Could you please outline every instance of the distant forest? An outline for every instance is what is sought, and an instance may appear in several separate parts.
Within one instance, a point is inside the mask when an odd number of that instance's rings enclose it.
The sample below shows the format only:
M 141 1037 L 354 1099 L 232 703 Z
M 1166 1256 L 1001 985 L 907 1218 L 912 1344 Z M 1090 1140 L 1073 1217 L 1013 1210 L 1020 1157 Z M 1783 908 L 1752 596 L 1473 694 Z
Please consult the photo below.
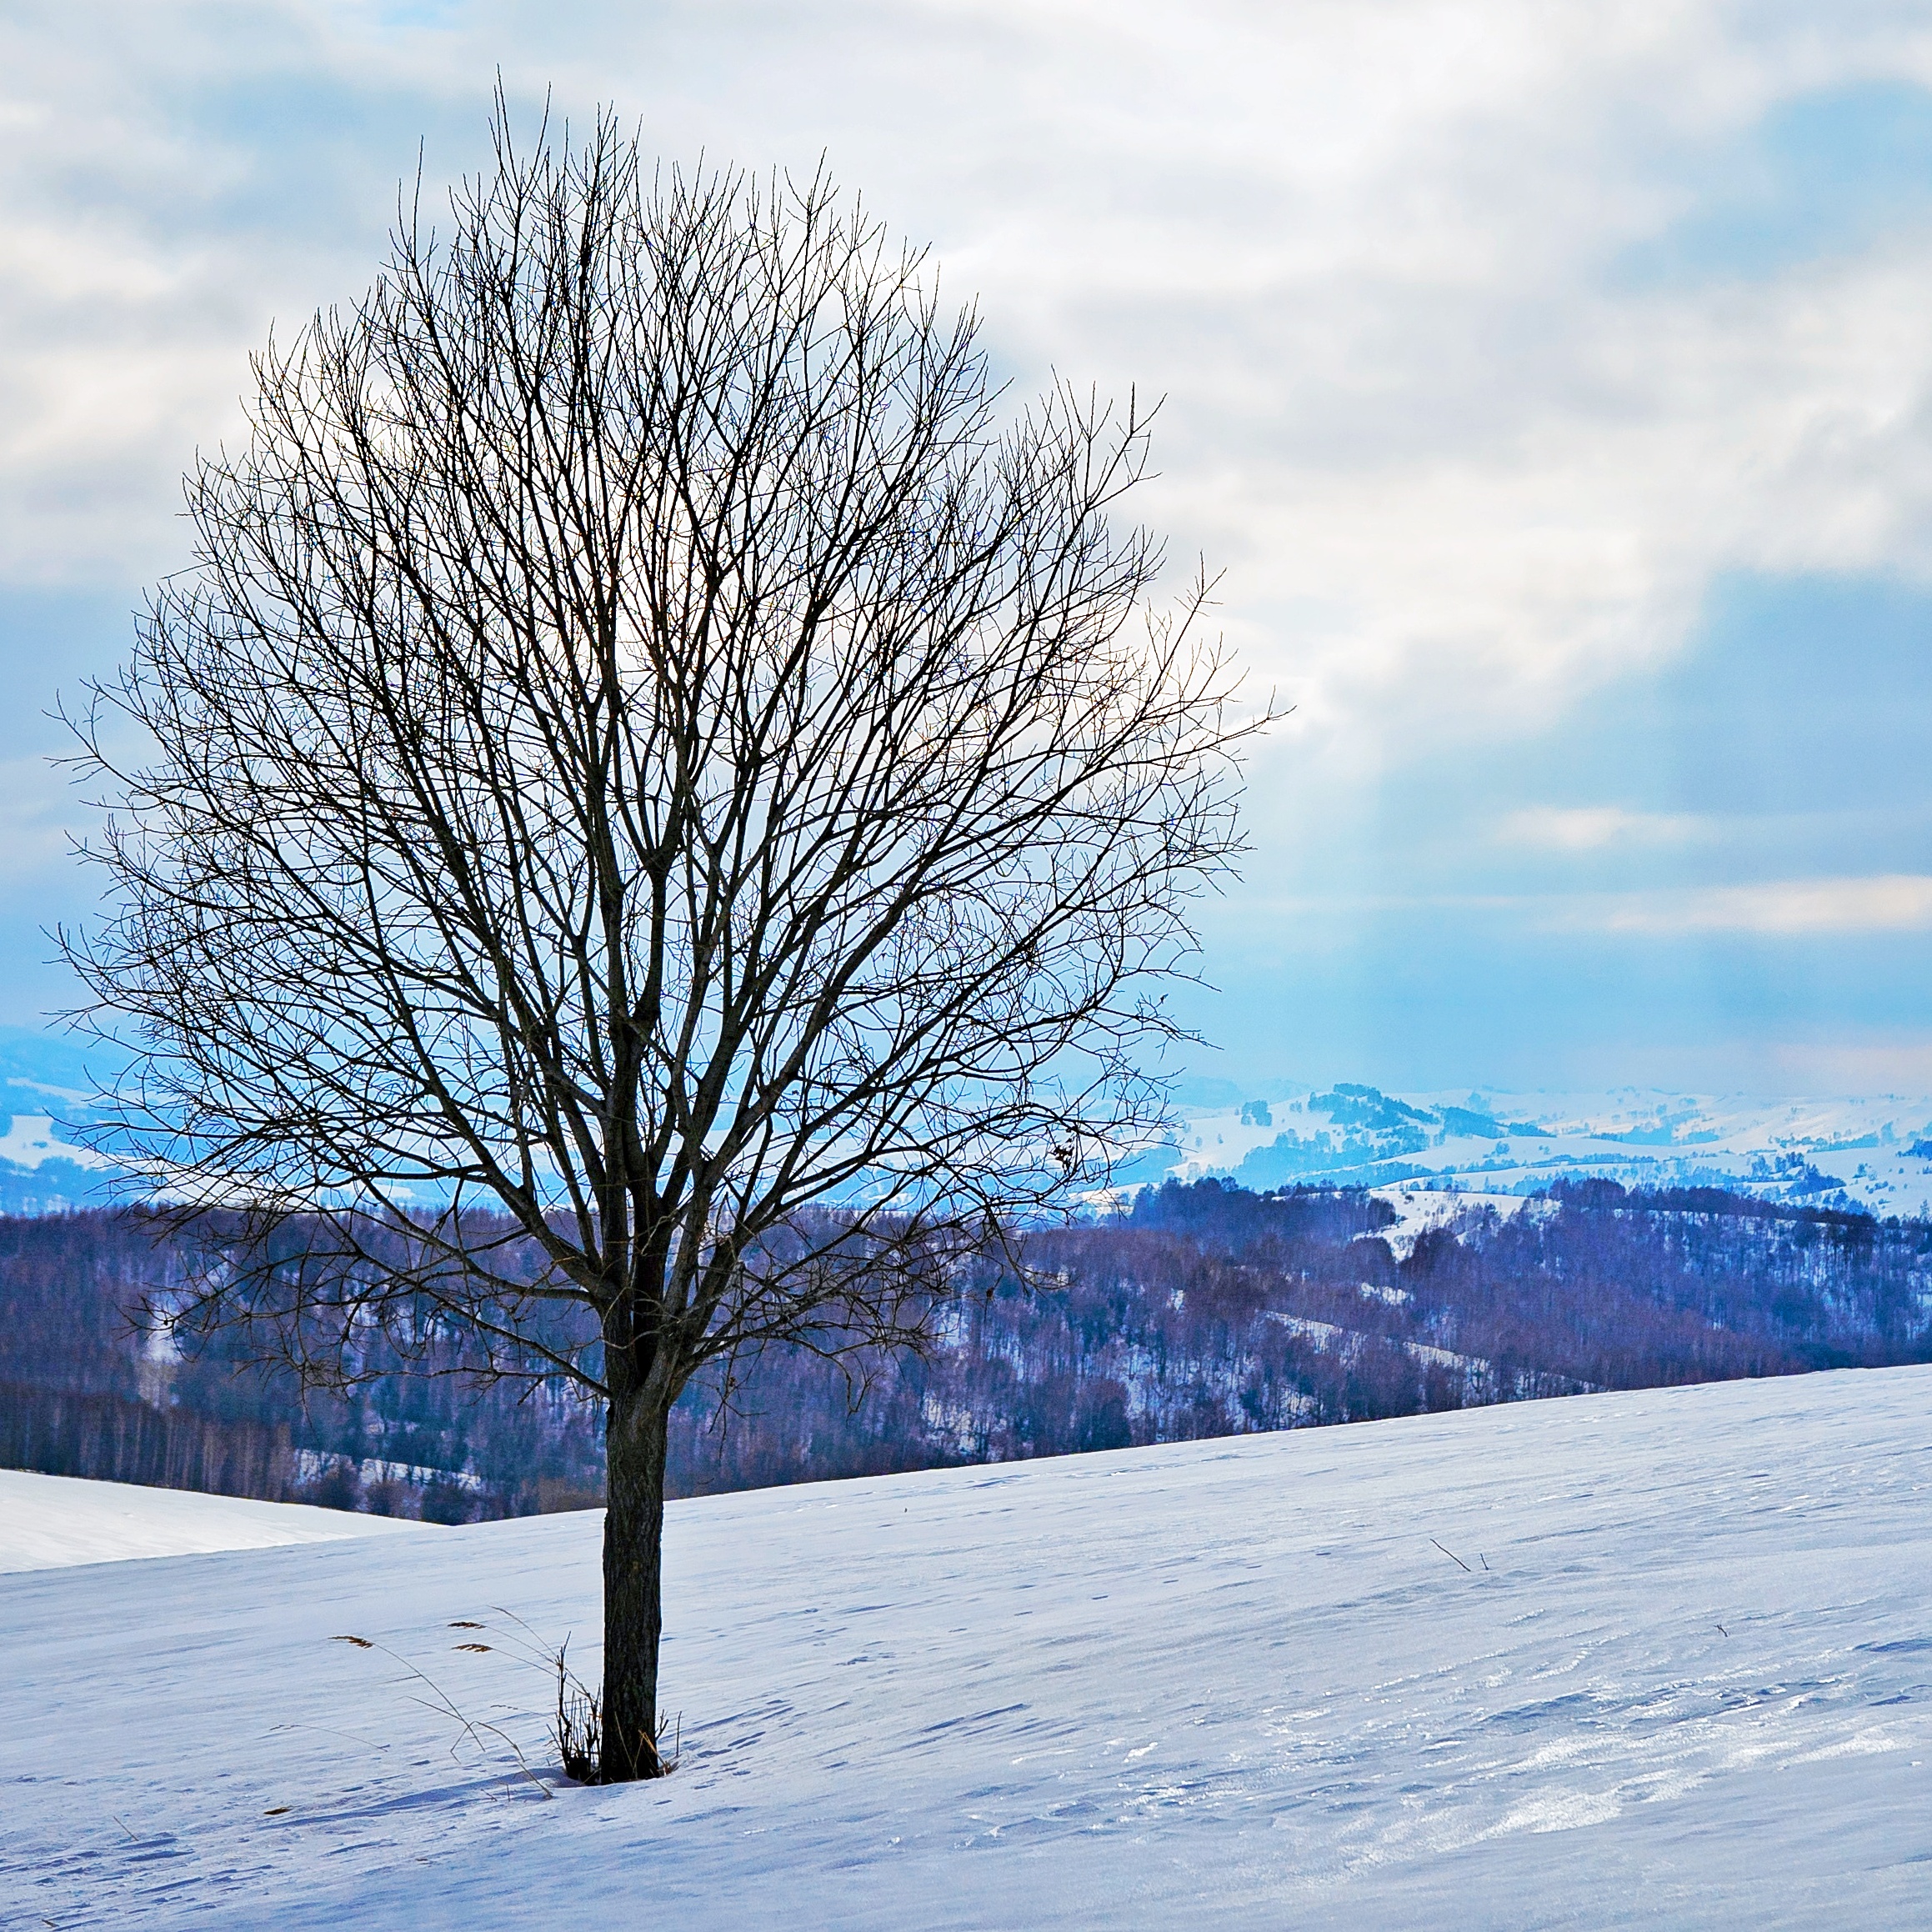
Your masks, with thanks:
M 1024 1244 L 1029 1285 L 989 1263 L 953 1284 L 928 1355 L 863 1359 L 848 1371 L 789 1349 L 749 1362 L 722 1410 L 715 1386 L 688 1389 L 673 1421 L 672 1494 L 684 1494 L 1350 1421 L 1588 1391 L 1932 1359 L 1932 1225 L 1694 1189 L 1630 1194 L 1609 1180 L 1560 1184 L 1506 1219 L 1474 1206 L 1396 1258 L 1388 1205 L 1362 1191 L 1294 1188 L 1262 1195 L 1209 1179 L 1145 1190 L 1123 1215 L 1031 1234 Z M 598 1415 L 560 1389 L 521 1391 L 383 1370 L 349 1395 L 312 1392 L 207 1349 L 181 1355 L 128 1314 L 145 1293 L 165 1292 L 177 1260 L 138 1212 L 0 1219 L 0 1465 L 458 1521 L 595 1504 L 602 1491 Z

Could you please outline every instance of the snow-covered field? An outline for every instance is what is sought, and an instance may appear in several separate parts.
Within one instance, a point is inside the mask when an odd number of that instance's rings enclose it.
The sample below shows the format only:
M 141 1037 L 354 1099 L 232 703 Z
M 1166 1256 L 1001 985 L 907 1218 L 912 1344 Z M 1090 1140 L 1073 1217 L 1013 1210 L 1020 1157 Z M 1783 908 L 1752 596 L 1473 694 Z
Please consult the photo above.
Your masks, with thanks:
M 595 1635 L 597 1516 L 549 1517 L 409 1536 L 28 1574 L 0 1579 L 8 1718 L 0 1754 L 0 1922 L 31 1926 L 501 1928 L 582 1924 L 880 1927 L 1921 1926 L 1932 1923 L 1932 1368 L 1574 1399 L 1346 1428 L 711 1499 L 672 1506 L 666 1691 L 683 1717 L 682 1768 L 656 1785 L 543 1794 L 494 1743 L 480 1755 L 393 1656 L 330 1640 L 358 1634 L 415 1664 L 469 1716 L 504 1724 L 547 1778 L 541 1676 L 497 1649 L 513 1614 L 579 1654 Z
M 156 1558 L 337 1540 L 351 1536 L 424 1534 L 422 1524 L 320 1509 L 0 1469 L 0 1574 L 143 1558 Z

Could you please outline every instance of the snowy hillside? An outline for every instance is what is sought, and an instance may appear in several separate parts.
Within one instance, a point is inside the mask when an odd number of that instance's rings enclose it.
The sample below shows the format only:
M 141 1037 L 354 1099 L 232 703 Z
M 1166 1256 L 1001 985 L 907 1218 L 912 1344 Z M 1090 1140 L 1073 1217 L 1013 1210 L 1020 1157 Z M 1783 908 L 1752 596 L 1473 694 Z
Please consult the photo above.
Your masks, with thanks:
M 0 1574 L 143 1558 L 158 1558 L 340 1539 L 358 1535 L 421 1532 L 421 1524 L 347 1512 L 0 1469 Z
M 511 1612 L 579 1655 L 594 1636 L 598 1518 L 585 1513 L 436 1533 L 0 1579 L 10 1718 L 0 1750 L 0 1920 L 59 1926 L 490 1928 L 599 1922 L 876 1927 L 1914 1926 L 1932 1919 L 1932 1368 L 1904 1368 L 1575 1399 L 1350 1427 L 708 1499 L 671 1506 L 666 1696 L 683 1717 L 683 1766 L 663 1784 L 543 1794 L 493 1741 L 479 1754 L 397 1659 L 418 1666 L 473 1718 L 503 1724 L 553 1787 L 540 1719 L 547 1684 L 503 1651 Z
M 1717 1185 L 1782 1200 L 1837 1199 L 1884 1214 L 1924 1215 L 1932 1211 L 1932 1099 L 1892 1095 L 1863 1099 L 1759 1101 L 1687 1096 L 1631 1089 L 1597 1094 L 1475 1093 L 1390 1094 L 1360 1084 L 1342 1083 L 1329 1089 L 1187 1109 L 1179 1142 L 1136 1164 L 1134 1179 L 1224 1174 L 1259 1191 L 1299 1183 L 1395 1187 L 1433 1182 L 1512 1198 L 1547 1187 L 1554 1179 L 1599 1174 L 1634 1188 Z
M 117 1169 L 103 1155 L 74 1144 L 76 1125 L 94 1117 L 96 1084 L 109 1064 L 98 1047 L 91 1055 L 73 1042 L 20 1028 L 0 1028 L 0 1214 L 33 1214 L 56 1213 L 108 1200 Z
M 1129 1183 L 1221 1174 L 1259 1191 L 1299 1183 L 1391 1187 L 1435 1184 L 1515 1199 L 1566 1175 L 1604 1174 L 1633 1187 L 1716 1184 L 1785 1200 L 1839 1199 L 1884 1214 L 1932 1214 L 1932 1097 L 1891 1095 L 1846 1099 L 1762 1100 L 1692 1096 L 1632 1087 L 1604 1093 L 1392 1093 L 1347 1081 L 1323 1090 L 1262 1081 L 1250 1096 L 1225 1081 L 1194 1086 L 1178 1140 L 1137 1156 L 1122 1178 Z M 112 1069 L 104 1049 L 17 1028 L 0 1029 L 0 1214 L 39 1214 L 113 1200 L 118 1170 L 105 1155 L 76 1144 L 78 1125 L 94 1117 L 96 1088 Z

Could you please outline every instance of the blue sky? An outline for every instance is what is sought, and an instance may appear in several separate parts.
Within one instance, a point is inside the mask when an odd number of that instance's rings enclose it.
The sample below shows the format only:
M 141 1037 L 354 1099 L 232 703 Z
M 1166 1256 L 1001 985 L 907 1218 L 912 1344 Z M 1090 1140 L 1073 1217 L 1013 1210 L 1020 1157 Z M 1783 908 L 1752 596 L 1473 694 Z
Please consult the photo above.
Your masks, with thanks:
M 71 998 L 40 928 L 85 913 L 90 888 L 64 849 L 86 812 L 48 764 L 55 695 L 117 661 L 143 584 L 183 561 L 178 477 L 195 448 L 235 434 L 249 350 L 366 284 L 419 142 L 432 183 L 477 163 L 495 73 L 525 111 L 614 103 L 668 156 L 833 168 L 900 231 L 934 245 L 955 293 L 979 295 L 1000 365 L 1022 391 L 1061 373 L 1168 396 L 1147 514 L 1184 568 L 1200 553 L 1224 569 L 1220 617 L 1254 681 L 1297 706 L 1254 762 L 1246 879 L 1202 915 L 1208 979 L 1183 1009 L 1221 1048 L 1197 1065 L 1245 1083 L 1355 1077 L 1397 1087 L 1646 1085 L 1789 1093 L 1932 1091 L 1932 21 L 1910 6 L 1228 5 L 918 0 L 865 5 L 208 4 L 15 0 L 0 19 L 0 631 L 11 701 L 0 718 L 0 1024 L 33 1025 Z

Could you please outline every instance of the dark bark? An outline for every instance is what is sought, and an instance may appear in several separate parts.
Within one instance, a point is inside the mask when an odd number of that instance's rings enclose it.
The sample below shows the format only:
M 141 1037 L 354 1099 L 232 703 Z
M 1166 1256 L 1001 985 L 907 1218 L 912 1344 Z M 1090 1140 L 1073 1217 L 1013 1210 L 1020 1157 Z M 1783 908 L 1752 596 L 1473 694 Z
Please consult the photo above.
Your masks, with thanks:
M 662 1619 L 662 1555 L 668 1406 L 648 1392 L 614 1396 L 609 1404 L 607 1433 L 607 1507 L 603 1553 L 605 1621 L 602 1763 L 603 1781 L 613 1783 L 662 1775 L 664 1768 L 657 1749 L 657 1691 Z

